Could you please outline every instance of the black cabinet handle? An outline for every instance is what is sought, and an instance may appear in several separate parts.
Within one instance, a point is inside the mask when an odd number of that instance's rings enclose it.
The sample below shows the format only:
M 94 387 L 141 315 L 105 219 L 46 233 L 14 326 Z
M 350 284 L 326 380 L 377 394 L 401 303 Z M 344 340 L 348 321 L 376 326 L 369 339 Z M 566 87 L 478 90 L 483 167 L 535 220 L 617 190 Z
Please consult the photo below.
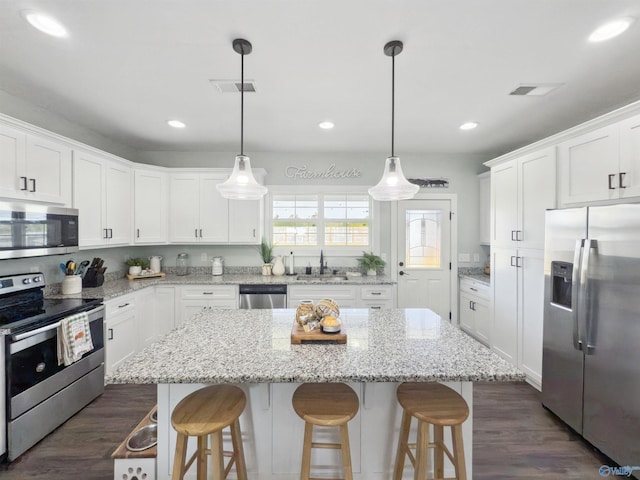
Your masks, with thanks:
M 202 233 L 202 229 L 199 229 L 199 235 L 201 239 L 203 235 Z
M 612 186 L 612 181 L 615 176 L 615 174 L 609 174 L 608 177 L 608 189 L 613 190 L 616 188 Z
M 107 340 L 113 340 L 113 330 L 112 328 L 108 328 L 107 331 L 108 335 Z
M 515 266 L 519 268 L 523 267 L 522 266 L 522 257 L 518 256 L 516 256 L 516 262 Z
M 195 232 L 195 237 L 198 238 L 198 230 L 196 227 Z
M 31 182 L 31 189 L 28 191 L 32 192 L 36 192 L 36 179 L 32 178 L 28 180 Z
M 118 305 L 118 308 L 123 308 L 129 305 L 128 301 L 127 303 L 120 305 Z
M 140 229 L 138 229 L 140 228 L 136 229 L 136 238 L 140 238 Z
M 512 266 L 516 266 L 516 260 L 514 260 L 518 257 L 512 256 L 510 258 L 510 265 Z
M 623 181 L 624 177 L 626 174 L 626 172 L 620 172 L 619 175 L 619 188 L 624 189 L 622 188 L 627 188 L 627 187 L 623 185 Z
M 20 190 L 25 191 L 27 190 L 27 177 L 25 176 L 20 176 L 19 178 L 22 180 L 23 184 Z

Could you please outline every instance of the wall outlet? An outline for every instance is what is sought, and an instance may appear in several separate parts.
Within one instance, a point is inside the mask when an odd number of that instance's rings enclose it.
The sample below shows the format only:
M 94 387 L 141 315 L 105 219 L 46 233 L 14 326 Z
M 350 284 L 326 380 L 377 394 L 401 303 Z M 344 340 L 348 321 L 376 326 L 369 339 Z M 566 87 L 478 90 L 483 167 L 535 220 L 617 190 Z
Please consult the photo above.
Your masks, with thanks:
M 206 253 L 201 253 L 200 259 L 201 261 L 205 261 L 206 263 L 207 259 L 207 253 L 205 252 Z
M 458 261 L 461 262 L 470 262 L 470 254 L 468 253 L 459 253 L 458 256 Z
M 478 262 L 480 261 L 480 257 L 479 253 L 474 253 L 473 256 L 473 260 L 474 262 Z

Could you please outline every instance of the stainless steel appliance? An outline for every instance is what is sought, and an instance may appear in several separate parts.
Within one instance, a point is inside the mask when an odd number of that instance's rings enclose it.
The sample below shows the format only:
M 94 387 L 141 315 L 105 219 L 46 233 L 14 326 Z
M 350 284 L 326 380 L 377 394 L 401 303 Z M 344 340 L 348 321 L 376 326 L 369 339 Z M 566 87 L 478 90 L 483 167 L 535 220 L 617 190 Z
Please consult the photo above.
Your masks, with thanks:
M 640 203 L 548 211 L 546 215 L 545 261 L 545 290 L 542 389 L 542 404 L 556 414 L 595 447 L 620 465 L 639 465 L 640 459 Z
M 242 285 L 239 286 L 240 302 L 240 309 L 266 309 L 287 308 L 287 284 L 250 284 Z
M 12 461 L 98 396 L 104 391 L 104 307 L 101 299 L 47 299 L 43 298 L 44 276 L 41 272 L 0 277 L 0 330 L 5 334 L 1 337 L 4 354 L 1 359 L 4 407 L 1 411 L 6 415 L 1 427 L 5 432 L 2 436 L 7 447 L 7 460 Z M 70 315 L 86 311 L 89 316 L 91 334 L 94 348 L 78 361 L 68 366 L 58 366 L 57 347 L 58 327 L 62 319 Z
M 33 204 L 0 202 L 0 259 L 17 258 L 58 254 L 65 254 L 78 251 L 78 210 L 72 209 Z

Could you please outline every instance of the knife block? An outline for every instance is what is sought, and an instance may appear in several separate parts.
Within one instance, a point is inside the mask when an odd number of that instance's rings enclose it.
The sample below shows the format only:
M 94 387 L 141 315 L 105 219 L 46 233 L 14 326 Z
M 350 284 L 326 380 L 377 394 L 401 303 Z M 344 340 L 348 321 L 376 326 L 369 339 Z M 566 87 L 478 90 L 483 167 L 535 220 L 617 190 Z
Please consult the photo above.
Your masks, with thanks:
M 107 269 L 103 268 L 99 269 L 94 267 L 91 267 L 87 269 L 83 278 L 82 285 L 85 288 L 99 287 L 103 285 L 104 281 L 104 271 Z

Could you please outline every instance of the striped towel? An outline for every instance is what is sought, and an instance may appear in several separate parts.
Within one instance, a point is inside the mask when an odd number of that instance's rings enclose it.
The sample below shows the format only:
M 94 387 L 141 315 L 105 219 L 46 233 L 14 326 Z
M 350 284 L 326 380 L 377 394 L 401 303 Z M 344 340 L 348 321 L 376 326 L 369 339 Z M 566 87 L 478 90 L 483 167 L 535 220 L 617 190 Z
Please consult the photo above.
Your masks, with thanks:
M 67 366 L 77 361 L 86 353 L 90 351 L 94 348 L 91 336 L 88 313 L 82 312 L 77 314 L 72 315 L 61 320 L 57 335 L 57 347 L 58 365 L 63 365 Z

